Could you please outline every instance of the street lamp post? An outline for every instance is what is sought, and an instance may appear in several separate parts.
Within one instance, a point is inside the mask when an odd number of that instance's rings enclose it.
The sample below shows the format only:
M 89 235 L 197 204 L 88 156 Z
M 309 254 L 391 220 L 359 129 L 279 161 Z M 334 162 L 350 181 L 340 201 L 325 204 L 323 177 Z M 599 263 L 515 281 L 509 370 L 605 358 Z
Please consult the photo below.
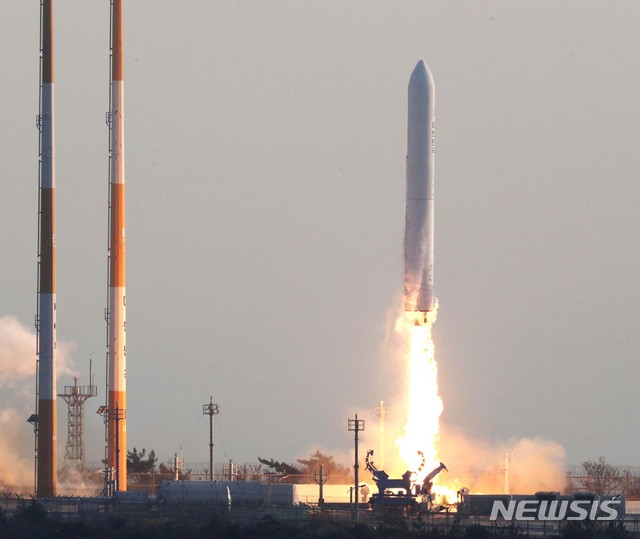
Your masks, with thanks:
M 324 505 L 323 489 L 323 485 L 327 482 L 328 478 L 328 474 L 324 474 L 324 467 L 321 463 L 319 467 L 319 472 L 314 472 L 314 480 L 319 486 L 319 497 L 318 502 L 320 509 L 323 509 Z

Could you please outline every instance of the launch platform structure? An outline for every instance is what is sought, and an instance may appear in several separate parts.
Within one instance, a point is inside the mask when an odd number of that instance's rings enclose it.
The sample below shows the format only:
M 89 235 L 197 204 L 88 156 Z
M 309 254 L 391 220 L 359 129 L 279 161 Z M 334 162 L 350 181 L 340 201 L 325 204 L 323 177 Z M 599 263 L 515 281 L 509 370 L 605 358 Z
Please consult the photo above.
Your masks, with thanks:
M 86 386 L 78 386 L 78 377 L 74 377 L 74 385 L 66 385 L 63 393 L 57 394 L 68 404 L 68 423 L 67 440 L 64 458 L 64 469 L 69 470 L 83 471 L 85 467 L 84 436 L 84 404 L 89 398 L 97 396 L 97 387 L 93 382 L 92 376 L 90 373 L 90 385 Z

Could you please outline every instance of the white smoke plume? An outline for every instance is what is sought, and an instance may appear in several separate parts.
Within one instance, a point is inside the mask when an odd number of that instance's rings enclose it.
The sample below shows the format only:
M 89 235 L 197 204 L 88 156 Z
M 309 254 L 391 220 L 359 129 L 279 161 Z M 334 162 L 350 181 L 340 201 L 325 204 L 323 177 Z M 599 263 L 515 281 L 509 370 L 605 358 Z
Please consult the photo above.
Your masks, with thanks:
M 15 385 L 16 383 L 35 376 L 35 332 L 29 332 L 16 318 L 5 316 L 0 319 L 0 388 Z
M 34 444 L 33 431 L 26 420 L 35 410 L 36 335 L 35 330 L 29 329 L 13 316 L 2 316 L 0 320 L 0 488 L 30 492 L 33 485 L 33 458 Z M 57 367 L 58 377 L 75 375 L 74 363 L 71 356 L 76 347 L 73 343 L 57 341 Z
M 14 317 L 4 315 L 0 320 L 0 388 L 7 387 L 12 387 L 26 379 L 35 380 L 35 367 L 36 335 L 35 330 L 30 330 Z M 58 376 L 65 375 L 75 376 L 76 372 L 73 367 L 74 363 L 70 356 L 76 347 L 73 343 L 58 341 L 57 346 L 57 366 Z

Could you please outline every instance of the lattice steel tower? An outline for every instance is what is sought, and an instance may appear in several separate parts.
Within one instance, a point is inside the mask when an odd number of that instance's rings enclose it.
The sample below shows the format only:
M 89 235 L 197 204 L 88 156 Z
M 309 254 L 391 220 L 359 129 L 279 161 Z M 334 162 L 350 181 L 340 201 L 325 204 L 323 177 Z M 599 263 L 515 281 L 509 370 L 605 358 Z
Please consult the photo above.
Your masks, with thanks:
M 64 468 L 82 471 L 85 467 L 84 440 L 84 404 L 88 399 L 97 395 L 97 386 L 92 383 L 88 386 L 79 386 L 77 383 L 78 379 L 74 376 L 74 385 L 67 385 L 64 389 L 64 393 L 58 394 L 68 405 L 68 427 L 67 440 L 64 461 L 65 461 Z

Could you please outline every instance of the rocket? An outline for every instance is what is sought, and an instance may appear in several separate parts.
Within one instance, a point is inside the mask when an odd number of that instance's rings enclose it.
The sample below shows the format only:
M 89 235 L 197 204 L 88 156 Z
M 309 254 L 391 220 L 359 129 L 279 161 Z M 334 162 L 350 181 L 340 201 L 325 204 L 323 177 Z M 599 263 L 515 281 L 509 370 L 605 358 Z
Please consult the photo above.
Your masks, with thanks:
M 124 140 L 124 117 L 123 26 L 122 22 L 123 0 L 111 0 L 111 69 L 109 126 L 110 130 L 109 251 L 108 315 L 108 333 L 107 458 L 108 465 L 115 470 L 115 490 L 127 490 L 126 445 L 126 266 Z
M 38 300 L 36 321 L 37 335 L 37 379 L 36 446 L 37 450 L 36 493 L 38 497 L 47 497 L 56 495 L 57 467 L 56 371 L 56 274 L 55 165 L 55 138 L 53 44 L 53 0 L 42 0 L 41 6 L 40 112 L 36 120 L 40 134 L 39 189 L 38 266 Z
M 434 169 L 435 143 L 435 88 L 432 76 L 424 61 L 420 59 L 411 75 L 408 88 L 408 135 L 406 169 L 406 220 L 404 254 L 405 258 L 405 311 L 417 313 L 416 323 L 426 323 L 437 307 L 437 301 L 434 296 Z

